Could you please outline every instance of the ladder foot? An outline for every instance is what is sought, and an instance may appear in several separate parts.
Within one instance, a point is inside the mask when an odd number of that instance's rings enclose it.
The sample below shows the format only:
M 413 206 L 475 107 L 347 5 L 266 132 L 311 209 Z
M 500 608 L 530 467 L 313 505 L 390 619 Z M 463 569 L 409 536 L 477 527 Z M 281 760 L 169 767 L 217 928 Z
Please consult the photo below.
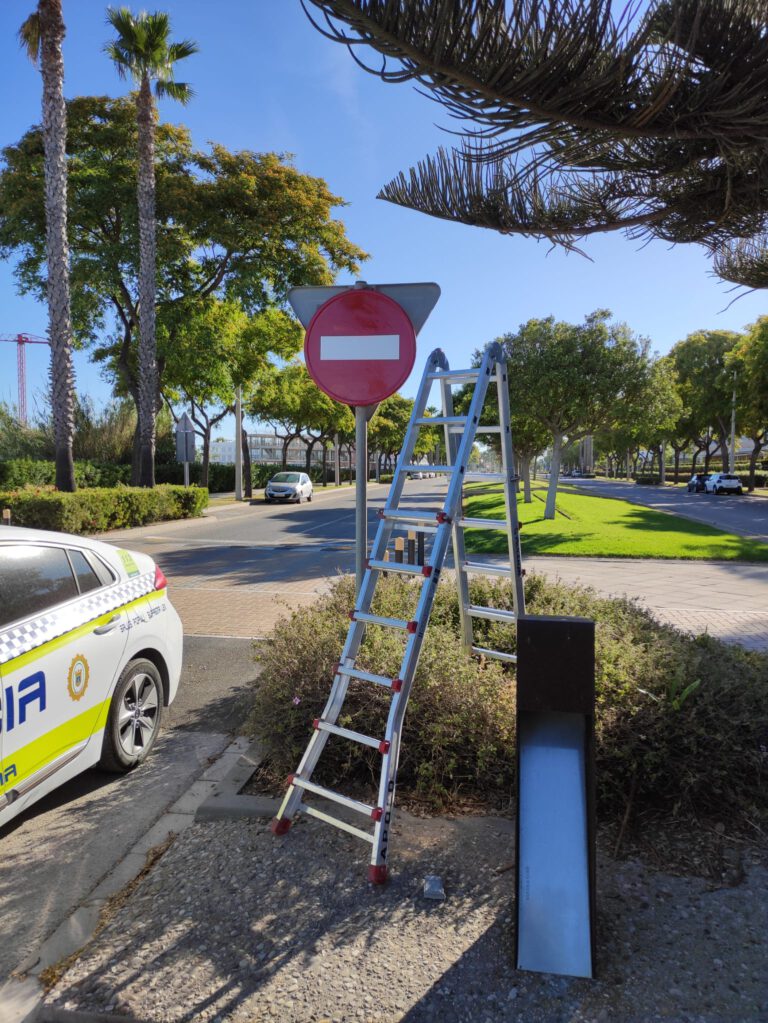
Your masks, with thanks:
M 368 872 L 368 883 L 379 885 L 387 882 L 387 865 L 369 865 Z
M 292 821 L 287 818 L 273 818 L 270 825 L 271 830 L 274 835 L 281 836 L 287 833 L 291 826 Z

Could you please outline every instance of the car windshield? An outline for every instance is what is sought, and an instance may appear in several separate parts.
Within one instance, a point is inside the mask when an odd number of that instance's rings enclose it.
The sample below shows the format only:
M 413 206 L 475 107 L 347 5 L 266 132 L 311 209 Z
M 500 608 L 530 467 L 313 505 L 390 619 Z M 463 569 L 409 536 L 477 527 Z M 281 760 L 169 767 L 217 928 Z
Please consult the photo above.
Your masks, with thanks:
M 275 483 L 299 483 L 299 473 L 283 472 L 275 475 L 270 482 Z

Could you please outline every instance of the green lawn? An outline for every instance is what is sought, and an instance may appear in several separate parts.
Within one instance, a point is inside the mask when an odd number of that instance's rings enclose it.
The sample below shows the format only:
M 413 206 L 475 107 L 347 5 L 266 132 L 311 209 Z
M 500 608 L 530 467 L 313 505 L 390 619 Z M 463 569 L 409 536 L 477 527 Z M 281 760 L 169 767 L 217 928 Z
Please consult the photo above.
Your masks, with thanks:
M 701 559 L 768 561 L 768 545 L 721 531 L 715 528 L 676 516 L 614 499 L 587 496 L 570 492 L 558 492 L 557 514 L 554 520 L 543 520 L 545 491 L 537 488 L 532 504 L 525 505 L 520 494 L 518 501 L 518 512 L 522 526 L 521 545 L 525 554 L 613 557 Z M 467 517 L 504 518 L 504 502 L 501 488 L 474 495 L 468 486 L 464 512 Z M 506 532 L 469 529 L 466 533 L 467 551 L 477 553 L 506 553 Z

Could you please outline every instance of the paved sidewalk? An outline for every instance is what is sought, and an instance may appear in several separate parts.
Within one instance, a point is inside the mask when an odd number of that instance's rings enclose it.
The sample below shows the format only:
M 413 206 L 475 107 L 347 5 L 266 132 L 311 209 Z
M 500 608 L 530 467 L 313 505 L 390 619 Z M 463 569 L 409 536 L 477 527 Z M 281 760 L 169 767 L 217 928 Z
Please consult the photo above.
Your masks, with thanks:
M 589 586 L 608 596 L 628 596 L 638 600 L 652 611 L 657 619 L 694 634 L 705 632 L 725 641 L 738 643 L 750 649 L 768 650 L 768 565 L 737 562 L 699 562 L 685 561 L 540 557 L 524 559 L 526 568 L 566 582 Z

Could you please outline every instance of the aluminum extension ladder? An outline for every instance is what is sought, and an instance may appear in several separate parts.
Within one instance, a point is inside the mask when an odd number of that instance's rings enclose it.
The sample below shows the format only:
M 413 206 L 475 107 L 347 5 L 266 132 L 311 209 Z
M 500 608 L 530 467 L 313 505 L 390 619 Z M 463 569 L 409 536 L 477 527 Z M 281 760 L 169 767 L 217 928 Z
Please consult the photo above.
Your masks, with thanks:
M 474 645 L 472 618 L 511 623 L 525 611 L 516 498 L 516 477 L 510 423 L 507 369 L 501 346 L 495 342 L 485 350 L 479 369 L 451 371 L 444 353 L 438 348 L 430 354 L 416 397 L 386 505 L 379 513 L 380 520 L 346 639 L 327 702 L 296 772 L 288 778 L 288 789 L 271 827 L 276 836 L 286 833 L 298 809 L 372 844 L 368 880 L 373 883 L 386 882 L 388 845 L 393 816 L 397 766 L 403 720 L 435 594 L 448 547 L 452 539 L 461 614 L 462 640 L 471 653 L 514 663 L 517 656 Z M 376 805 L 369 805 L 312 782 L 312 775 L 330 734 L 376 749 L 382 756 L 380 781 Z M 419 427 L 444 426 L 447 465 L 432 465 L 429 470 L 448 475 L 450 480 L 443 508 L 431 514 L 398 511 L 407 474 L 422 467 L 412 463 Z M 392 696 L 384 738 L 372 737 L 337 725 L 351 678 L 390 689 Z M 367 624 L 404 631 L 407 639 L 398 677 L 392 679 L 356 668 L 356 659 Z M 378 576 L 385 571 L 423 577 L 415 618 L 409 621 L 383 617 L 370 613 Z M 509 565 L 494 566 L 466 561 L 464 528 L 504 529 L 508 536 Z M 463 485 L 472 481 L 504 484 L 506 520 L 464 518 L 463 514 Z M 412 526 L 435 535 L 426 565 L 419 566 L 383 560 L 393 531 Z M 468 576 L 472 571 L 512 578 L 514 612 L 470 604 Z M 467 469 L 476 434 L 500 434 L 502 473 L 474 473 Z M 372 833 L 302 801 L 305 793 L 314 794 L 375 822 Z M 489 385 L 497 384 L 499 425 L 479 425 Z M 452 386 L 474 384 L 467 415 L 454 415 Z M 428 401 L 433 383 L 439 383 L 442 411 L 438 417 L 427 416 Z

